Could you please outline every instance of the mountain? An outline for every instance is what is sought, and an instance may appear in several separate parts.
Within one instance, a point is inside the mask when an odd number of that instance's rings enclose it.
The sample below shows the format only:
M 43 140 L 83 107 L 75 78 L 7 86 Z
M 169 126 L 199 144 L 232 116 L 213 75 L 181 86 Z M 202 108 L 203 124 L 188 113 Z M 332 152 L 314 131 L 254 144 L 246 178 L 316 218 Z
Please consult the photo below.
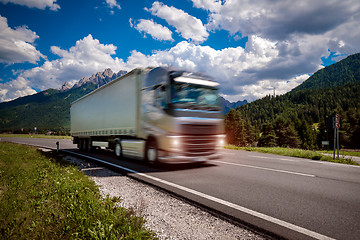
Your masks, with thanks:
M 360 149 L 360 143 L 360 54 L 355 54 L 344 59 L 317 72 L 302 84 L 286 94 L 279 96 L 267 96 L 263 98 L 239 107 L 236 111 L 230 111 L 225 118 L 226 125 L 225 127 L 227 135 L 232 137 L 227 142 L 239 145 L 249 145 L 257 143 L 260 146 L 271 146 L 300 147 L 306 149 L 316 149 L 321 148 L 322 141 L 329 140 L 332 148 L 333 140 L 333 131 L 332 118 L 336 113 L 340 115 L 341 120 L 340 135 L 340 143 L 342 147 Z M 242 126 L 246 131 L 238 130 Z M 234 126 L 240 126 L 235 129 Z
M 83 86 L 84 84 L 91 83 L 96 85 L 100 87 L 100 86 L 104 85 L 109 82 L 116 78 L 117 78 L 127 73 L 126 71 L 119 71 L 118 73 L 114 73 L 111 69 L 105 69 L 105 71 L 103 72 L 99 72 L 95 74 L 94 74 L 89 78 L 84 77 L 81 80 L 74 84 L 75 85 L 71 88 L 77 88 Z
M 72 86 L 69 82 L 64 82 L 60 88 L 60 92 L 68 91 L 69 90 L 78 88 L 86 84 L 90 83 L 100 87 L 101 86 L 127 73 L 126 71 L 122 71 L 122 70 L 117 73 L 115 73 L 110 69 L 109 68 L 104 70 L 104 72 L 99 72 L 95 74 L 93 74 L 90 78 L 84 77 L 77 82 Z
M 223 108 L 224 114 L 228 113 L 231 109 L 235 109 L 239 107 L 248 103 L 247 100 L 239 101 L 235 102 L 231 102 L 227 100 L 222 97 L 220 97 L 220 101 L 222 102 L 223 106 Z
M 320 70 L 315 73 L 308 79 L 300 85 L 292 90 L 291 93 L 294 93 L 301 90 L 312 89 L 326 89 L 353 83 L 360 83 L 360 53 L 356 53 L 358 54 L 351 55 L 344 59 L 338 62 Z
M 120 71 L 117 73 L 112 72 L 111 69 L 106 69 L 105 71 L 94 74 L 89 78 L 83 78 L 73 85 L 72 87 L 71 84 L 66 82 L 58 89 L 49 89 L 36 94 L 23 97 L 8 102 L 0 103 L 0 131 L 6 131 L 23 129 L 27 131 L 31 130 L 35 127 L 40 130 L 49 129 L 59 131 L 68 131 L 70 128 L 70 103 L 112 80 L 126 73 L 125 71 Z

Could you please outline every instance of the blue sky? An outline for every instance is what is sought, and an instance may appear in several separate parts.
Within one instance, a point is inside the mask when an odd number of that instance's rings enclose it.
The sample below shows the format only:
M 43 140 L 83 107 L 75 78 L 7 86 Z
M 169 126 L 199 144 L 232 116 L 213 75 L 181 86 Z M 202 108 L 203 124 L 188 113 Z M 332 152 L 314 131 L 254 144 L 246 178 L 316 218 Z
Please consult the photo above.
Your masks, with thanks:
M 113 71 L 128 70 L 138 67 L 169 65 L 194 71 L 201 71 L 216 78 L 221 84 L 221 94 L 230 101 L 247 99 L 251 101 L 271 93 L 273 88 L 277 88 L 277 94 L 283 94 L 300 84 L 312 73 L 351 54 L 360 52 L 360 2 L 353 0 L 334 1 L 318 0 L 287 1 L 255 0 L 230 1 L 210 0 L 160 1 L 138 0 L 127 1 L 122 0 L 0 0 L 0 101 L 6 101 L 51 88 L 59 88 L 64 81 L 71 83 L 110 67 Z

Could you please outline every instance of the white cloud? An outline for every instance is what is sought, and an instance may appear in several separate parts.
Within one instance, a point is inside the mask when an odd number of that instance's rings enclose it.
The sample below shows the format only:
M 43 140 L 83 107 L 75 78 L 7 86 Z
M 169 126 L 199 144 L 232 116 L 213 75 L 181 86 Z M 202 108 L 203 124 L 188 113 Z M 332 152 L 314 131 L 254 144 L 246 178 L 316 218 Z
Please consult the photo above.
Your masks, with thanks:
M 210 11 L 208 28 L 217 29 L 224 29 L 232 33 L 240 32 L 244 35 L 258 35 L 264 38 L 279 40 L 287 39 L 289 35 L 296 34 L 322 34 L 348 21 L 355 13 L 359 12 L 360 3 L 350 0 L 322 0 L 314 1 L 310 0 L 296 1 L 287 0 L 283 1 L 261 0 L 229 1 L 193 0 L 194 6 L 200 8 Z
M 41 59 L 39 58 L 47 58 L 37 50 L 33 44 L 38 37 L 36 33 L 32 31 L 25 26 L 18 27 L 12 30 L 8 25 L 7 20 L 5 17 L 0 16 L 0 62 L 9 64 L 26 62 L 35 63 Z
M 108 45 L 102 44 L 96 39 L 93 38 L 91 34 L 86 37 L 77 41 L 75 45 L 68 50 L 64 50 L 56 46 L 51 46 L 51 51 L 60 58 L 52 61 L 46 61 L 43 65 L 21 72 L 15 80 L 1 85 L 1 89 L 7 89 L 0 92 L 0 97 L 1 101 L 6 101 L 11 100 L 17 97 L 23 96 L 34 93 L 36 89 L 44 90 L 50 88 L 59 88 L 64 81 L 73 82 L 77 81 L 83 77 L 88 77 L 97 72 L 110 68 L 114 71 L 127 70 L 122 60 L 116 57 L 112 57 L 115 53 L 117 47 L 109 43 Z
M 227 30 L 232 35 L 240 33 L 244 36 L 250 36 L 255 35 L 265 39 L 287 44 L 289 49 L 293 48 L 295 49 L 300 45 L 306 47 L 303 42 L 307 41 L 311 47 L 325 49 L 321 55 L 312 55 L 317 58 L 321 58 L 327 54 L 327 48 L 340 54 L 350 54 L 360 51 L 359 41 L 360 31 L 359 25 L 360 21 L 360 1 L 346 0 L 321 0 L 315 1 L 309 0 L 295 1 L 287 0 L 283 1 L 261 0 L 227 1 L 213 0 L 192 0 L 195 7 L 204 9 L 209 12 L 209 21 L 206 28 L 214 31 L 221 29 Z M 316 46 L 311 44 L 312 39 L 322 43 Z
M 110 8 L 116 8 L 121 9 L 121 7 L 117 2 L 116 0 L 106 0 L 106 2 Z
M 126 65 L 129 68 L 152 66 L 170 66 L 185 69 L 192 71 L 200 71 L 212 76 L 220 82 L 222 87 L 221 91 L 230 99 L 235 98 L 243 99 L 246 97 L 249 101 L 254 100 L 260 95 L 265 96 L 268 92 L 268 86 L 277 87 L 279 93 L 284 89 L 289 89 L 289 87 L 299 84 L 299 79 L 294 75 L 295 80 L 287 79 L 275 79 L 267 78 L 268 85 L 260 83 L 265 80 L 257 78 L 253 73 L 248 73 L 247 70 L 255 67 L 259 68 L 266 67 L 279 52 L 276 48 L 275 43 L 256 37 L 251 37 L 250 43 L 246 49 L 241 47 L 216 50 L 208 46 L 200 46 L 184 41 L 179 43 L 171 49 L 164 51 L 158 51 L 151 55 L 147 56 L 134 50 L 131 55 L 127 60 Z M 289 84 L 282 83 L 290 80 Z M 256 91 L 251 90 L 254 87 Z
M 21 97 L 33 94 L 37 92 L 29 86 L 30 84 L 28 81 L 21 77 L 18 77 L 18 78 L 9 82 L 5 83 L 0 83 L 0 102 L 4 102 L 7 101 Z
M 220 9 L 222 5 L 222 1 L 220 0 L 192 0 L 195 7 L 200 8 L 213 12 L 218 12 Z
M 36 8 L 44 10 L 44 9 L 49 8 L 50 8 L 50 10 L 56 11 L 61 8 L 60 7 L 56 2 L 58 0 L 0 0 L 0 2 L 5 3 L 3 4 L 11 3 L 29 7 L 30 8 Z
M 73 82 L 109 67 L 114 71 L 125 70 L 129 71 L 137 67 L 160 66 L 170 66 L 191 71 L 200 71 L 212 76 L 221 83 L 221 91 L 230 101 L 245 99 L 251 101 L 270 93 L 275 86 L 277 93 L 284 93 L 302 82 L 307 75 L 299 76 L 295 74 L 286 76 L 282 78 L 275 78 L 271 75 L 261 74 L 262 68 L 266 73 L 283 50 L 274 42 L 254 36 L 250 37 L 246 48 L 239 47 L 216 50 L 208 46 L 202 46 L 184 41 L 179 43 L 169 50 L 157 51 L 150 56 L 134 50 L 126 61 L 111 56 L 115 53 L 116 47 L 112 44 L 104 45 L 90 35 L 82 39 L 77 41 L 75 45 L 68 50 L 64 50 L 54 45 L 51 49 L 53 53 L 59 56 L 58 60 L 47 61 L 41 66 L 20 73 L 17 79 L 10 83 L 11 87 L 2 87 L 8 91 L 0 93 L 2 101 L 26 94 L 26 90 L 33 93 L 33 88 L 44 90 L 48 88 L 59 88 L 62 82 L 66 81 Z M 19 83 L 19 87 L 15 89 L 15 83 Z
M 347 54 L 352 54 L 360 51 L 360 27 L 360 2 L 351 0 L 335 0 L 329 1 L 325 0 L 313 1 L 309 0 L 297 1 L 248 0 L 240 1 L 198 0 L 192 0 L 195 7 L 205 9 L 209 14 L 208 22 L 206 26 L 208 30 L 215 31 L 222 29 L 228 31 L 235 39 L 239 34 L 250 37 L 245 50 L 247 57 L 254 56 L 261 56 L 259 61 L 241 61 L 246 67 L 242 68 L 241 76 L 258 85 L 245 84 L 241 87 L 235 85 L 234 92 L 238 91 L 238 96 L 244 96 L 251 99 L 263 96 L 267 87 L 280 89 L 276 93 L 284 93 L 297 85 L 311 74 L 321 68 L 321 57 L 328 56 L 329 50 L 343 57 Z M 252 45 L 256 41 L 256 46 Z M 269 44 L 269 46 L 262 45 Z
M 152 38 L 157 40 L 174 41 L 172 37 L 172 32 L 166 27 L 156 23 L 152 20 L 150 20 L 140 19 L 138 23 L 134 26 L 139 32 L 143 32 L 148 34 L 152 36 Z M 130 21 L 130 25 L 132 26 L 133 25 L 132 21 Z
M 191 40 L 197 43 L 202 43 L 208 38 L 209 34 L 206 29 L 201 20 L 196 18 L 181 10 L 171 6 L 171 7 L 157 1 L 155 1 L 150 9 L 146 9 L 154 15 L 161 18 L 166 20 L 168 24 L 176 28 L 176 32 L 180 34 L 184 38 L 188 40 L 192 39 Z

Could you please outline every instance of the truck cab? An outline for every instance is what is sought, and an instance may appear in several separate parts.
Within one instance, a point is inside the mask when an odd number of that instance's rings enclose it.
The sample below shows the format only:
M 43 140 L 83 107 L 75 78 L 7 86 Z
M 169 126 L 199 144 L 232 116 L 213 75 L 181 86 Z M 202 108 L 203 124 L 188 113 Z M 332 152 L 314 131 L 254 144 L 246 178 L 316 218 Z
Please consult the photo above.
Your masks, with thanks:
M 141 90 L 142 102 L 141 112 L 142 118 L 141 127 L 142 131 L 141 138 L 146 139 L 145 154 L 145 158 L 150 162 L 158 161 L 170 163 L 201 162 L 220 158 L 219 149 L 223 147 L 225 138 L 223 124 L 223 118 L 221 102 L 219 101 L 218 90 L 219 84 L 209 77 L 199 73 L 195 73 L 167 68 L 159 67 L 153 69 L 143 76 L 143 86 Z

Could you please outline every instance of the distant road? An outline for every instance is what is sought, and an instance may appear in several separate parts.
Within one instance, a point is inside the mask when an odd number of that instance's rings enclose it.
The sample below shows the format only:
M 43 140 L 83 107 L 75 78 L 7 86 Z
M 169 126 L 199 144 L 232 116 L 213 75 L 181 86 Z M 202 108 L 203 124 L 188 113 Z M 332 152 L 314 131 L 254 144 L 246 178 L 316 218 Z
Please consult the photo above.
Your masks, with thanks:
M 123 171 L 127 171 L 129 175 L 173 192 L 186 198 L 235 218 L 289 239 L 359 239 L 360 233 L 360 167 L 340 164 L 251 152 L 231 150 L 223 150 L 223 159 L 201 166 L 185 166 L 155 167 L 144 164 L 139 161 L 127 160 L 117 160 L 110 152 L 90 153 L 79 153 L 70 140 L 5 138 L 7 140 L 16 142 L 56 148 L 55 142 L 59 141 L 61 148 L 72 153 L 85 155 L 101 161 L 106 161 L 119 168 Z

